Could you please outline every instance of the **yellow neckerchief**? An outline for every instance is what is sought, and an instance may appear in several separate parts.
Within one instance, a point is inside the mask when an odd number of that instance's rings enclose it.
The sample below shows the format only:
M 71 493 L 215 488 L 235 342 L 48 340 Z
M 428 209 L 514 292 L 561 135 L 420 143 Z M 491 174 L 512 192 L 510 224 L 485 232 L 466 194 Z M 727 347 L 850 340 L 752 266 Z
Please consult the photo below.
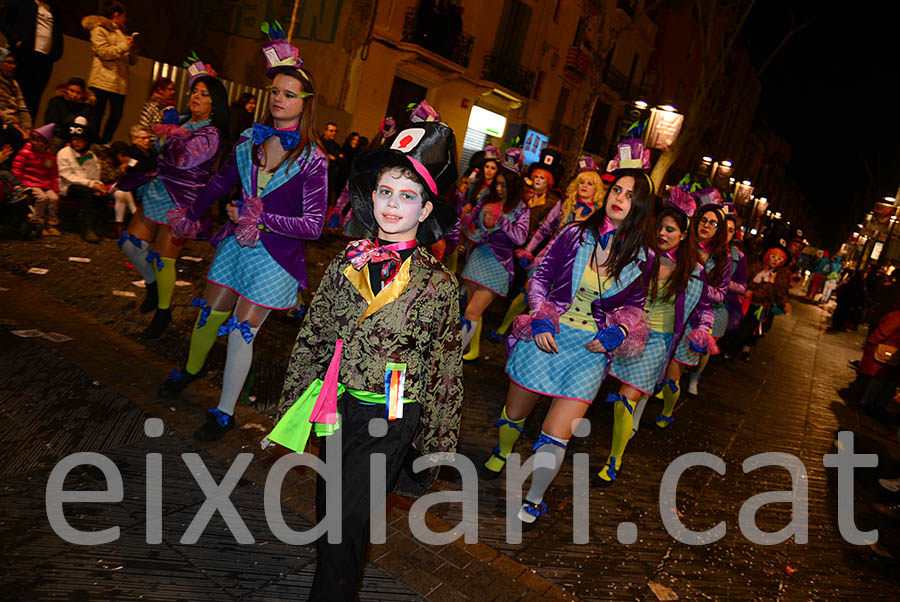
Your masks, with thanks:
M 368 303 L 368 307 L 360 319 L 358 324 L 362 324 L 363 320 L 397 299 L 406 289 L 410 281 L 410 267 L 412 258 L 416 255 L 415 251 L 401 265 L 394 279 L 376 295 L 373 293 L 369 277 L 369 264 L 364 265 L 363 269 L 357 270 L 350 264 L 344 271 L 344 275 Z
M 547 196 L 547 192 L 545 191 L 539 195 L 535 194 L 529 199 L 528 206 L 531 208 L 541 205 L 545 204 Z

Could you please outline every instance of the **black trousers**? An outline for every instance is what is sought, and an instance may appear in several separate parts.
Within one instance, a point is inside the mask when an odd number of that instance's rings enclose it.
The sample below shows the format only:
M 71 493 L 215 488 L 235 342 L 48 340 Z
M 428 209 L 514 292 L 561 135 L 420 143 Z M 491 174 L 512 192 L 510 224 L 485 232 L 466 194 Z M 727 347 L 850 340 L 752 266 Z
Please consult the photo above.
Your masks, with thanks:
M 19 50 L 14 51 L 17 64 L 16 73 L 16 80 L 19 84 L 26 104 L 35 125 L 41 121 L 38 117 L 38 111 L 41 97 L 48 83 L 52 70 L 53 65 L 48 55 L 32 50 Z
M 109 103 L 110 111 L 105 126 L 102 131 L 101 142 L 107 143 L 111 140 L 122 117 L 125 98 L 125 95 L 115 93 L 99 89 L 91 86 L 91 90 L 95 93 L 97 101 L 94 108 L 93 119 L 93 127 L 99 132 L 103 116 L 105 112 L 107 103 Z
M 385 453 L 386 475 L 386 492 L 392 491 L 406 462 L 419 420 L 421 409 L 418 403 L 405 404 L 403 418 L 388 422 L 387 435 L 379 438 L 370 436 L 368 428 L 370 419 L 384 417 L 385 405 L 365 405 L 346 392 L 337 403 L 341 417 L 342 479 L 342 505 L 341 509 L 342 541 L 337 544 L 328 544 L 327 535 L 317 541 L 317 566 L 310 596 L 310 601 L 335 602 L 356 600 L 363 573 L 366 552 L 370 538 L 370 454 Z M 324 479 L 318 477 L 316 492 L 316 511 L 318 522 L 324 518 L 327 510 Z M 320 459 L 327 461 L 327 438 L 320 439 Z
M 89 187 L 78 184 L 71 184 L 67 190 L 66 197 L 80 206 L 80 216 L 82 229 L 89 228 L 93 229 L 97 223 L 102 212 L 109 200 L 108 195 L 100 193 Z

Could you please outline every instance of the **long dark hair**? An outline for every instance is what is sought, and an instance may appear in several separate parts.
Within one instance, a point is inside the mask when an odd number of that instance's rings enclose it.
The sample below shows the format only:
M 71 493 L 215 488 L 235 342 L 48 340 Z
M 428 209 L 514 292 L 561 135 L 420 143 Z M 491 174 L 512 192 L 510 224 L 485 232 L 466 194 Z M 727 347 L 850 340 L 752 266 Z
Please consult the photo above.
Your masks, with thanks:
M 314 151 L 314 146 L 322 147 L 321 143 L 315 131 L 316 113 L 316 98 L 311 74 L 304 69 L 300 69 L 303 75 L 293 68 L 284 68 L 275 74 L 283 74 L 294 78 L 300 82 L 302 91 L 312 94 L 305 98 L 303 109 L 300 119 L 298 129 L 300 140 L 296 147 L 286 154 L 282 159 L 271 171 L 277 171 L 286 161 L 290 165 L 297 161 L 301 155 L 311 157 Z M 261 168 L 265 165 L 265 145 L 253 145 L 252 152 L 252 161 Z M 272 127 L 273 119 L 268 110 L 263 123 Z
M 575 222 L 575 226 L 592 232 L 596 240 L 600 240 L 599 230 L 605 218 L 609 206 L 608 197 L 618 181 L 625 177 L 632 177 L 634 184 L 630 211 L 617 230 L 607 261 L 603 265 L 617 281 L 625 266 L 634 261 L 639 251 L 649 246 L 649 226 L 654 205 L 652 185 L 648 175 L 643 171 L 635 169 L 622 169 L 612 172 L 615 179 L 614 184 L 607 191 L 602 210 L 595 211 L 588 219 L 581 222 Z
M 501 172 L 500 160 L 491 158 L 486 160 L 481 161 L 479 176 L 471 182 L 467 193 L 468 201 L 474 205 L 477 201 L 479 192 L 485 181 L 484 174 L 484 165 L 489 161 L 493 162 L 497 168 L 496 174 L 499 175 Z
M 712 246 L 710 254 L 714 261 L 715 265 L 711 273 L 707 273 L 707 283 L 711 286 L 718 286 L 722 281 L 724 274 L 730 263 L 730 252 L 727 240 L 727 230 L 725 214 L 721 206 L 708 204 L 703 206 L 696 212 L 692 228 L 698 244 L 700 240 L 698 232 L 699 222 L 704 215 L 711 212 L 715 214 L 718 224 L 714 235 L 710 242 Z
M 212 102 L 211 125 L 219 130 L 220 134 L 224 136 L 228 133 L 229 115 L 229 108 L 227 98 L 227 92 L 223 84 L 216 78 L 209 76 L 204 76 L 197 79 L 191 87 L 191 93 L 198 83 L 204 83 L 209 91 Z
M 688 219 L 683 213 L 671 207 L 665 207 L 657 216 L 654 229 L 654 233 L 658 232 L 662 226 L 663 218 L 670 217 L 675 221 L 682 233 L 686 234 L 685 238 L 680 242 L 677 251 L 676 265 L 667 281 L 667 284 L 660 299 L 669 300 L 685 291 L 697 262 L 696 240 Z M 652 235 L 651 240 L 653 248 L 656 252 L 656 264 L 650 292 L 651 298 L 656 299 L 659 292 L 658 281 L 659 268 L 662 256 L 657 244 L 657 237 Z
M 514 210 L 522 199 L 523 189 L 522 180 L 519 175 L 501 166 L 498 166 L 498 171 L 489 188 L 489 195 L 488 202 L 494 202 L 498 200 L 496 190 L 497 180 L 499 176 L 503 176 L 506 188 L 506 197 L 502 209 L 503 213 L 508 213 Z

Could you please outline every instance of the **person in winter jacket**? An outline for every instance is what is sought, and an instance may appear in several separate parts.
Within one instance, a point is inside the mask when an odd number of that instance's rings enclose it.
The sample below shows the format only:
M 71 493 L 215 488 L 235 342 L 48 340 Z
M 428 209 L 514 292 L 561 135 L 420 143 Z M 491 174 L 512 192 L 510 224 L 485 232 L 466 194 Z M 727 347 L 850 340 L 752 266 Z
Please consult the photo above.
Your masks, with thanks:
M 31 132 L 29 142 L 24 145 L 13 161 L 12 172 L 24 187 L 29 188 L 35 199 L 35 217 L 44 227 L 42 234 L 46 236 L 57 236 L 61 233 L 56 227 L 59 223 L 57 215 L 60 189 L 55 158 L 50 148 L 54 124 L 49 124 Z
M 85 241 L 94 244 L 99 243 L 100 239 L 94 230 L 97 213 L 108 201 L 107 188 L 103 183 L 100 176 L 100 165 L 93 153 L 89 151 L 90 137 L 87 121 L 84 117 L 78 117 L 67 129 L 68 145 L 60 150 L 57 155 L 61 192 L 81 207 L 81 235 Z
M 0 48 L 0 88 L 0 123 L 6 126 L 12 126 L 24 136 L 31 130 L 32 120 L 21 89 L 14 77 L 16 70 L 16 61 L 14 57 L 8 50 Z
M 64 145 L 65 134 L 68 124 L 73 123 L 76 117 L 81 116 L 89 118 L 93 110 L 92 104 L 88 100 L 87 85 L 81 77 L 73 77 L 58 87 L 55 93 L 48 101 L 44 115 L 44 123 L 56 123 L 53 148 L 57 151 Z
M 107 1 L 100 15 L 87 16 L 82 21 L 82 26 L 90 32 L 91 47 L 94 54 L 88 85 L 97 98 L 92 121 L 98 132 L 108 103 L 110 107 L 110 113 L 99 140 L 105 144 L 112 138 L 121 118 L 125 99 L 128 90 L 129 66 L 137 63 L 136 42 L 134 35 L 126 36 L 124 32 L 126 21 L 126 8 L 118 1 Z

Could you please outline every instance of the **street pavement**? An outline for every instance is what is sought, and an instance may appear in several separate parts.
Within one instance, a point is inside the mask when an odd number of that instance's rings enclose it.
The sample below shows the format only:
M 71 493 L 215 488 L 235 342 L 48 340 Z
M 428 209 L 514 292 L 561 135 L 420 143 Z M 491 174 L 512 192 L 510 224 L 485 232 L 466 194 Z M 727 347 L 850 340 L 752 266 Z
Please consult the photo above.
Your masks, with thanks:
M 275 311 L 263 327 L 255 347 L 253 376 L 237 415 L 240 427 L 216 444 L 200 444 L 189 437 L 216 399 L 224 363 L 224 344 L 214 346 L 207 374 L 176 403 L 157 399 L 154 391 L 169 370 L 183 363 L 196 310 L 187 303 L 200 293 L 213 250 L 207 245 L 190 242 L 180 263 L 171 329 L 161 340 L 146 342 L 137 337 L 150 318 L 136 312 L 144 292 L 111 239 L 91 246 L 69 232 L 57 239 L 0 242 L 0 585 L 4 600 L 304 600 L 312 579 L 315 547 L 283 544 L 266 527 L 263 489 L 268 469 L 282 454 L 258 449 L 258 440 L 268 431 L 298 321 Z M 778 317 L 770 335 L 757 346 L 749 363 L 713 358 L 696 398 L 682 397 L 672 427 L 658 432 L 652 422 L 660 407 L 651 401 L 638 434 L 630 443 L 618 481 L 606 490 L 591 489 L 588 544 L 573 544 L 571 455 L 588 453 L 593 471 L 606 460 L 613 414 L 604 402 L 609 383 L 590 410 L 591 436 L 573 440 L 568 460 L 546 498 L 550 512 L 517 544 L 506 543 L 504 479 L 479 482 L 479 543 L 426 546 L 412 539 L 408 525 L 410 500 L 391 496 L 387 543 L 371 547 L 361 600 L 513 600 L 517 599 L 660 600 L 849 600 L 888 597 L 898 588 L 899 523 L 873 512 L 872 502 L 897 502 L 877 486 L 877 477 L 900 475 L 900 452 L 888 429 L 840 399 L 835 391 L 854 378 L 847 361 L 859 359 L 862 333 L 827 334 L 828 311 L 795 299 L 792 315 Z M 44 499 L 51 470 L 67 454 L 102 451 L 121 471 L 126 495 L 116 503 L 67 504 L 65 515 L 74 527 L 87 531 L 119 526 L 118 540 L 92 547 L 65 542 L 49 525 Z M 807 470 L 809 543 L 751 544 L 737 524 L 742 503 L 758 493 L 791 489 L 790 473 L 774 466 L 743 473 L 743 460 L 763 452 L 783 452 L 797 457 Z M 482 358 L 465 366 L 466 392 L 459 450 L 478 464 L 496 443 L 494 426 L 507 391 L 502 344 L 482 342 Z M 206 496 L 180 454 L 195 452 L 218 483 L 241 452 L 255 455 L 230 497 L 255 542 L 241 545 L 217 513 L 195 544 L 180 541 Z M 856 452 L 878 453 L 879 467 L 855 470 L 855 521 L 860 530 L 879 529 L 879 542 L 871 546 L 846 544 L 837 530 L 837 471 L 823 467 L 823 455 L 833 453 L 837 430 L 855 431 Z M 704 452 L 725 460 L 725 475 L 697 467 L 683 474 L 674 511 L 689 529 L 705 530 L 725 520 L 726 536 L 714 544 L 695 546 L 679 543 L 667 533 L 660 518 L 659 485 L 668 464 L 687 452 Z M 312 526 L 314 481 L 310 471 L 294 469 L 281 490 L 281 511 L 288 525 L 300 531 Z M 147 499 L 145 456 L 149 452 L 163 455 L 162 543 L 147 544 L 145 522 Z M 311 282 L 316 285 L 328 261 L 342 249 L 347 239 L 328 235 L 310 248 Z M 67 474 L 66 490 L 104 490 L 107 480 L 99 470 L 82 465 Z M 790 522 L 790 504 L 765 505 L 756 516 L 761 530 L 775 532 Z M 461 520 L 459 504 L 432 505 L 425 523 L 439 532 Z M 515 451 L 528 454 L 547 406 L 546 400 L 537 406 Z M 454 470 L 445 467 L 435 489 L 456 490 L 461 486 Z M 635 523 L 638 536 L 633 544 L 619 543 L 617 532 L 623 522 Z M 150 437 L 144 428 L 148 416 L 163 419 L 165 434 Z M 20 330 L 60 333 L 72 340 L 16 336 Z M 504 309 L 499 304 L 489 309 L 485 330 L 498 323 Z

